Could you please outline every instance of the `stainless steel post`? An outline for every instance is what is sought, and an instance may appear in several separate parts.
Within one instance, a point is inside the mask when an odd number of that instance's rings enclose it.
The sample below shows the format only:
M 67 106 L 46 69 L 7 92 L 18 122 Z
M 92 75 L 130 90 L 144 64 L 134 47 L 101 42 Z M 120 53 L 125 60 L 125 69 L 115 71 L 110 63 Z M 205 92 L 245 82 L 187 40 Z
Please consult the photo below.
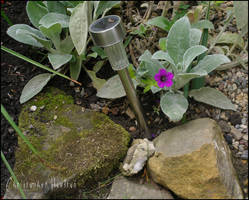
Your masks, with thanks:
M 146 120 L 145 120 L 143 112 L 142 107 L 139 100 L 138 99 L 133 83 L 129 75 L 129 73 L 127 69 L 125 69 L 117 71 L 121 80 L 127 95 L 127 97 L 133 109 L 137 119 L 140 126 L 145 132 L 145 136 L 146 138 L 150 138 L 150 132 L 147 126 Z
M 120 78 L 130 103 L 138 121 L 140 127 L 140 131 L 142 128 L 145 132 L 145 137 L 150 139 L 150 132 L 147 126 L 142 109 L 141 105 L 136 94 L 135 89 L 128 72 L 127 68 L 129 64 L 125 50 L 123 46 L 123 40 L 126 33 L 121 21 L 120 17 L 116 15 L 110 15 L 97 20 L 90 25 L 89 30 L 91 36 L 95 45 L 103 47 L 109 59 L 111 65 L 114 70 L 118 72 Z

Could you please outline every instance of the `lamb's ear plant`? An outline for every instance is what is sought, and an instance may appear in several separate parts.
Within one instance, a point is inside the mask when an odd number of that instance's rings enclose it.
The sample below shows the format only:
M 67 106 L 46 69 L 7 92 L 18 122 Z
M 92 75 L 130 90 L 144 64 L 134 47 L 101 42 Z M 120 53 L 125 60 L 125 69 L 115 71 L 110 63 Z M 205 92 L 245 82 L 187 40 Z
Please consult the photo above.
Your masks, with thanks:
M 90 40 L 88 33 L 88 27 L 92 20 L 96 20 L 99 16 L 103 15 L 114 6 L 120 3 L 119 1 L 28 1 L 26 7 L 26 11 L 30 21 L 34 27 L 24 24 L 17 24 L 10 27 L 7 31 L 8 35 L 18 41 L 35 47 L 42 48 L 48 51 L 47 57 L 52 66 L 55 71 L 65 71 L 70 70 L 71 79 L 77 80 L 81 71 L 81 68 L 85 68 L 82 61 L 86 60 L 87 56 L 86 48 Z M 47 73 L 39 76 L 47 77 L 42 79 L 34 77 L 32 81 L 32 84 L 28 82 L 26 86 L 41 85 L 44 87 L 51 78 L 51 74 Z M 34 93 L 20 103 L 24 103 L 37 94 Z M 88 57 L 95 57 L 98 55 L 91 53 Z M 29 90 L 23 90 L 22 95 L 27 96 L 24 92 Z M 92 79 L 94 76 L 90 76 Z
M 222 64 L 230 62 L 229 58 L 221 54 L 208 55 L 204 56 L 202 60 L 197 63 L 196 58 L 208 50 L 205 46 L 199 45 L 201 37 L 201 32 L 199 29 L 191 27 L 188 17 L 184 16 L 175 22 L 171 28 L 166 39 L 164 40 L 165 44 L 161 46 L 167 47 L 165 49 L 157 51 L 153 55 L 147 50 L 139 57 L 140 64 L 136 72 L 136 76 L 140 86 L 145 87 L 145 92 L 150 90 L 154 93 L 160 92 L 160 106 L 164 114 L 167 115 L 170 120 L 174 122 L 181 120 L 188 107 L 188 101 L 181 89 L 194 78 L 204 77 Z M 196 100 L 219 108 L 226 109 L 237 110 L 231 102 L 223 93 L 213 88 L 207 87 L 203 87 L 203 88 L 191 90 L 188 96 L 192 97 Z

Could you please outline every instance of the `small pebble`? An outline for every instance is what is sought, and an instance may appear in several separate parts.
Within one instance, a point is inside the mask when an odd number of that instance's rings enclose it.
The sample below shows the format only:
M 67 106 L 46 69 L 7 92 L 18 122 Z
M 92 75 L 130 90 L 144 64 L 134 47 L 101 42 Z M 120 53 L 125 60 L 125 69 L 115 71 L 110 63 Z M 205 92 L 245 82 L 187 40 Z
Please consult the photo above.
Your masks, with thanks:
M 37 110 L 37 106 L 34 105 L 30 107 L 30 111 L 34 112 L 35 111 Z
M 220 123 L 218 123 L 222 130 L 223 131 L 226 133 L 229 133 L 231 130 L 231 128 L 226 121 L 222 120 L 220 121 L 218 122 Z
M 137 129 L 133 126 L 132 125 L 129 129 L 130 132 L 135 132 L 136 130 Z
M 8 128 L 8 131 L 10 134 L 14 132 L 14 129 L 12 128 Z
M 240 113 L 236 112 L 237 113 L 232 114 L 229 116 L 229 120 L 231 123 L 231 124 L 235 126 L 235 125 L 240 124 L 241 124 L 241 118 Z
M 232 89 L 235 90 L 237 89 L 237 85 L 235 83 L 232 85 Z
M 246 151 L 243 151 L 242 156 L 241 154 L 241 159 L 248 160 L 248 150 L 244 150 Z
M 80 87 L 75 87 L 74 90 L 77 94 L 78 93 L 80 92 Z
M 245 129 L 247 128 L 247 125 L 242 124 L 241 123 L 240 128 Z
M 83 102 L 79 99 L 77 99 L 76 102 L 77 105 L 79 105 Z
M 84 87 L 83 89 L 82 87 L 80 94 L 81 97 L 83 97 L 85 93 Z
M 241 132 L 237 129 L 233 127 L 231 127 L 231 133 L 234 137 L 236 140 L 240 140 L 242 137 L 243 136 Z
M 74 82 L 70 81 L 70 85 L 71 87 L 75 86 Z
M 220 118 L 224 120 L 225 120 L 229 119 L 227 118 L 225 112 L 221 112 Z
M 231 145 L 233 141 L 233 139 L 231 135 L 230 134 L 226 134 L 224 135 L 226 142 L 227 140 L 227 143 Z
M 154 123 L 156 123 L 160 121 L 160 118 L 158 116 L 154 121 Z
M 246 125 L 247 123 L 247 119 L 246 118 L 242 118 L 241 123 L 243 124 L 241 125 Z
M 101 110 L 101 107 L 97 104 L 90 104 L 91 109 L 96 110 L 96 111 Z
M 239 123 L 238 125 L 237 123 L 235 126 L 236 129 L 239 129 L 240 127 Z
M 248 141 L 248 134 L 245 134 L 245 136 L 244 134 L 242 138 L 247 141 Z
M 241 145 L 243 145 L 247 142 L 244 140 L 240 140 L 239 143 Z
M 233 147 L 236 149 L 238 149 L 239 143 L 240 142 L 236 141 L 233 143 Z
M 239 151 L 243 152 L 244 150 L 244 145 L 239 145 Z
M 82 107 L 82 112 L 85 112 L 85 107 Z

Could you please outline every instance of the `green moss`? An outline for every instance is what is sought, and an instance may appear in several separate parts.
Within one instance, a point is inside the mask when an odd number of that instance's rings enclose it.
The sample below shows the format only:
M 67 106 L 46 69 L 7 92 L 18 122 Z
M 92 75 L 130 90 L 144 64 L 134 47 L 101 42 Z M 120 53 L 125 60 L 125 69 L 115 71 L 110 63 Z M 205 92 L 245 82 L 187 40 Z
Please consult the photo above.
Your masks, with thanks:
M 78 187 L 82 187 L 87 183 L 93 181 L 97 181 L 108 176 L 111 171 L 119 166 L 120 159 L 123 159 L 127 151 L 130 138 L 129 134 L 124 128 L 110 120 L 107 116 L 101 113 L 89 111 L 82 112 L 81 107 L 74 105 L 72 97 L 66 95 L 58 89 L 53 88 L 49 88 L 42 93 L 38 95 L 31 101 L 25 104 L 19 118 L 19 125 L 26 134 L 29 140 L 41 154 L 44 159 L 52 166 L 60 169 L 64 168 L 64 170 L 52 169 L 44 166 L 28 148 L 26 144 L 19 138 L 18 141 L 20 148 L 16 153 L 16 161 L 15 172 L 19 180 L 31 182 L 40 180 L 40 182 L 45 181 L 50 177 L 59 177 L 62 179 L 67 178 L 75 174 L 76 176 L 71 180 L 77 183 Z M 38 108 L 35 112 L 28 111 L 32 105 L 36 105 Z M 30 129 L 29 127 L 31 123 L 34 128 Z M 39 107 L 46 106 L 41 110 Z M 53 120 L 56 114 L 57 119 Z M 63 132 L 63 128 L 67 130 Z

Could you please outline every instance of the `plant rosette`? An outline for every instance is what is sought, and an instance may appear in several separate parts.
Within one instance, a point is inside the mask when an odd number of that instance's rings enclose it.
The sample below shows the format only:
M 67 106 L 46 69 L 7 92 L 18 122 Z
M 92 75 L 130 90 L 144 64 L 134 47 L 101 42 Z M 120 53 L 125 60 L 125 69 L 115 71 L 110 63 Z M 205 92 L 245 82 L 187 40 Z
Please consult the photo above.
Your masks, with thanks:
M 26 5 L 26 11 L 29 19 L 33 27 L 25 24 L 16 24 L 8 28 L 7 33 L 8 35 L 19 42 L 47 50 L 48 52 L 44 58 L 47 57 L 53 69 L 59 72 L 66 71 L 69 67 L 71 79 L 78 81 L 77 80 L 81 72 L 81 68 L 85 68 L 82 62 L 88 57 L 92 57 L 96 58 L 98 55 L 102 58 L 106 58 L 101 54 L 101 50 L 92 48 L 93 51 L 87 55 L 86 48 L 89 41 L 88 31 L 88 27 L 91 22 L 101 16 L 103 17 L 112 7 L 120 4 L 120 1 L 28 1 Z M 44 73 L 34 77 L 27 84 L 21 94 L 20 102 L 23 103 L 27 101 L 39 93 L 48 82 L 53 77 L 51 73 Z M 96 78 L 97 71 L 88 70 L 87 72 L 94 83 L 93 86 L 98 85 L 96 82 L 100 80 Z M 100 69 L 100 65 L 98 65 L 98 70 Z
M 208 50 L 205 46 L 199 45 L 202 33 L 201 30 L 190 24 L 188 17 L 184 16 L 175 22 L 169 31 L 167 38 L 160 39 L 159 44 L 162 50 L 157 51 L 152 55 L 147 49 L 139 58 L 140 63 L 138 68 L 135 70 L 136 78 L 140 86 L 145 87 L 144 92 L 151 90 L 153 94 L 161 91 L 160 105 L 162 112 L 168 117 L 170 121 L 176 122 L 181 120 L 188 107 L 188 100 L 183 94 L 182 88 L 192 80 L 192 79 L 206 76 L 222 64 L 231 62 L 227 56 L 221 54 L 207 55 L 197 63 L 195 60 L 198 56 L 204 53 Z M 235 105 L 221 92 L 213 88 L 208 87 L 204 87 L 199 89 L 194 89 L 189 92 L 188 96 L 193 98 L 197 101 L 201 102 L 223 109 L 236 110 Z M 210 23 L 206 23 L 210 29 Z M 202 26 L 198 28 L 204 28 Z

